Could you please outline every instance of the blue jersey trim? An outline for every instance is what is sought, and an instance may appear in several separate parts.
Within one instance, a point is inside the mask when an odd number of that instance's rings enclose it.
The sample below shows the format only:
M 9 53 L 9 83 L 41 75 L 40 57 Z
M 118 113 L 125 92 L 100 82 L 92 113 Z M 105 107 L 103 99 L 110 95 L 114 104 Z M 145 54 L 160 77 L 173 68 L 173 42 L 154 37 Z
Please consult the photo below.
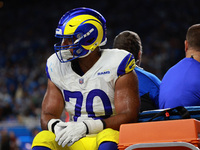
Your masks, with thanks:
M 48 66 L 46 64 L 46 69 L 45 67 L 47 77 L 51 80 L 48 70 Z

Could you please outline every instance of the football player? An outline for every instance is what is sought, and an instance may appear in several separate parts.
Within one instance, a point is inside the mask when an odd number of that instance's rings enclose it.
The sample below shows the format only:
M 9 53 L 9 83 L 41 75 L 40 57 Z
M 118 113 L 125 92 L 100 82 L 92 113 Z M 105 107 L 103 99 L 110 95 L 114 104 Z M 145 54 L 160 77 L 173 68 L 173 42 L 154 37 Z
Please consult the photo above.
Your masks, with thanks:
M 119 129 L 121 124 L 128 123 L 137 122 L 137 119 L 140 106 L 138 87 L 138 80 L 136 74 L 133 70 L 135 67 L 135 60 L 132 54 L 122 50 L 100 49 L 100 46 L 106 45 L 106 21 L 100 13 L 90 8 L 76 8 L 65 13 L 61 18 L 57 27 L 55 36 L 60 39 L 60 42 L 54 45 L 55 53 L 48 58 L 46 66 L 46 71 L 48 79 L 48 83 L 47 90 L 42 103 L 41 122 L 42 131 L 35 136 L 32 145 L 32 150 L 97 150 L 116 150 L 119 136 Z M 62 113 L 64 109 L 69 113 L 70 118 L 69 122 L 65 122 L 60 119 Z

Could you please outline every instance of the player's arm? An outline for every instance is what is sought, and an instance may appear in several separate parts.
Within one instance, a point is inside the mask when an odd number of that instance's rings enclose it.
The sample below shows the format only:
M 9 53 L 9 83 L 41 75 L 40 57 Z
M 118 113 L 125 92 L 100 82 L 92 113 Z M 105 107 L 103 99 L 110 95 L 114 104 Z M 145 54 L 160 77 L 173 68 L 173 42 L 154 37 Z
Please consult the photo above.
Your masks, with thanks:
M 49 78 L 48 81 L 48 85 L 46 93 L 43 100 L 42 106 L 41 121 L 41 125 L 43 130 L 47 130 L 52 131 L 55 135 L 56 136 L 55 141 L 57 141 L 59 145 L 61 145 L 64 147 L 67 143 L 69 147 L 70 146 L 75 142 L 81 138 L 85 136 L 87 130 L 86 125 L 82 122 L 67 122 L 67 123 L 60 120 L 60 117 L 63 111 L 65 103 L 61 92 Z
M 114 98 L 115 105 L 116 115 L 104 120 L 105 124 L 106 124 L 106 128 L 111 128 L 117 130 L 119 130 L 120 125 L 123 124 L 128 123 L 137 122 L 140 105 L 139 93 L 138 86 L 138 80 L 135 71 L 131 71 L 131 72 L 120 77 L 118 79 L 116 82 L 115 87 L 115 100 Z
M 46 130 L 48 125 L 49 120 L 52 119 L 60 119 L 60 117 L 63 111 L 64 107 L 64 102 L 63 97 L 61 92 L 56 86 L 49 78 L 48 80 L 47 91 L 46 91 L 42 104 L 41 121 L 41 126 L 43 130 Z

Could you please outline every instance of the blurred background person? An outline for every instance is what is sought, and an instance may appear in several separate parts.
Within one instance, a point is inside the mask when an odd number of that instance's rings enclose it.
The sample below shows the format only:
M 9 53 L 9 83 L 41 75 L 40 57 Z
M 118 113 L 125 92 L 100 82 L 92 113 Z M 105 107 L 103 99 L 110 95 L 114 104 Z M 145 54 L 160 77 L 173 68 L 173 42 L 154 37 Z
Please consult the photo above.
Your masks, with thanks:
M 130 31 L 126 30 L 118 34 L 115 38 L 113 44 L 113 48 L 116 48 L 125 50 L 133 54 L 135 58 L 136 62 L 136 68 L 134 69 L 137 75 L 139 82 L 139 90 L 141 102 L 141 106 L 140 111 L 141 112 L 145 110 L 150 110 L 159 108 L 158 107 L 158 99 L 159 93 L 160 79 L 153 74 L 147 71 L 146 71 L 142 68 L 140 66 L 142 59 L 142 45 L 141 40 L 138 34 L 132 31 Z

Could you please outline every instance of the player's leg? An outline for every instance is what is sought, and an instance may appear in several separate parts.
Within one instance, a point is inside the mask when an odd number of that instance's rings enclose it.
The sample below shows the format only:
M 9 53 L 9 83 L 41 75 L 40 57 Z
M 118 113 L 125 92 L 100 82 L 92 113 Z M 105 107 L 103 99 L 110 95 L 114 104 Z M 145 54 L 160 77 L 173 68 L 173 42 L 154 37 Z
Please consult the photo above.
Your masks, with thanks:
M 64 148 L 61 146 L 59 146 L 55 140 L 55 134 L 47 130 L 45 130 L 40 132 L 35 136 L 35 137 L 32 144 L 32 150 L 53 150 L 57 149 L 62 150 L 70 150 L 66 145 Z
M 109 129 L 106 129 L 100 132 L 97 136 L 97 144 L 99 148 L 97 149 L 100 150 L 117 150 L 118 146 L 117 148 L 117 145 L 119 141 L 119 131 L 111 129 L 107 128 Z
M 99 150 L 107 150 L 107 149 L 111 150 L 115 150 L 117 146 L 117 144 L 119 140 L 119 132 L 115 130 L 110 129 L 106 129 L 102 131 L 99 134 L 85 137 L 74 143 L 71 147 L 65 146 L 64 148 L 58 145 L 56 141 L 55 140 L 55 134 L 54 134 L 51 132 L 46 130 L 41 132 L 37 134 L 33 141 L 32 148 L 34 150 L 53 150 L 57 149 L 62 150 L 85 150 L 92 149 L 90 150 L 97 149 L 99 146 Z M 109 148 L 111 147 L 115 149 L 113 149 Z
M 119 140 L 119 131 L 118 131 L 111 129 L 106 129 L 100 132 L 101 133 L 90 135 L 85 136 L 87 137 L 82 138 L 78 141 L 73 144 L 70 148 L 74 148 L 70 150 L 74 150 L 106 150 L 117 150 L 117 144 Z
M 40 146 L 36 146 L 31 149 L 33 150 L 52 150 L 46 147 Z
M 98 149 L 99 150 L 118 150 L 118 146 L 117 143 L 113 142 L 110 142 L 109 141 L 101 143 Z
M 52 133 L 52 132 L 45 130 L 37 134 L 33 141 L 32 148 L 32 150 L 93 150 L 97 149 L 96 139 L 96 135 L 88 136 L 90 137 L 85 137 L 79 140 L 72 145 L 73 146 L 68 147 L 67 144 L 64 148 L 60 146 L 59 146 L 55 140 L 55 134 Z

